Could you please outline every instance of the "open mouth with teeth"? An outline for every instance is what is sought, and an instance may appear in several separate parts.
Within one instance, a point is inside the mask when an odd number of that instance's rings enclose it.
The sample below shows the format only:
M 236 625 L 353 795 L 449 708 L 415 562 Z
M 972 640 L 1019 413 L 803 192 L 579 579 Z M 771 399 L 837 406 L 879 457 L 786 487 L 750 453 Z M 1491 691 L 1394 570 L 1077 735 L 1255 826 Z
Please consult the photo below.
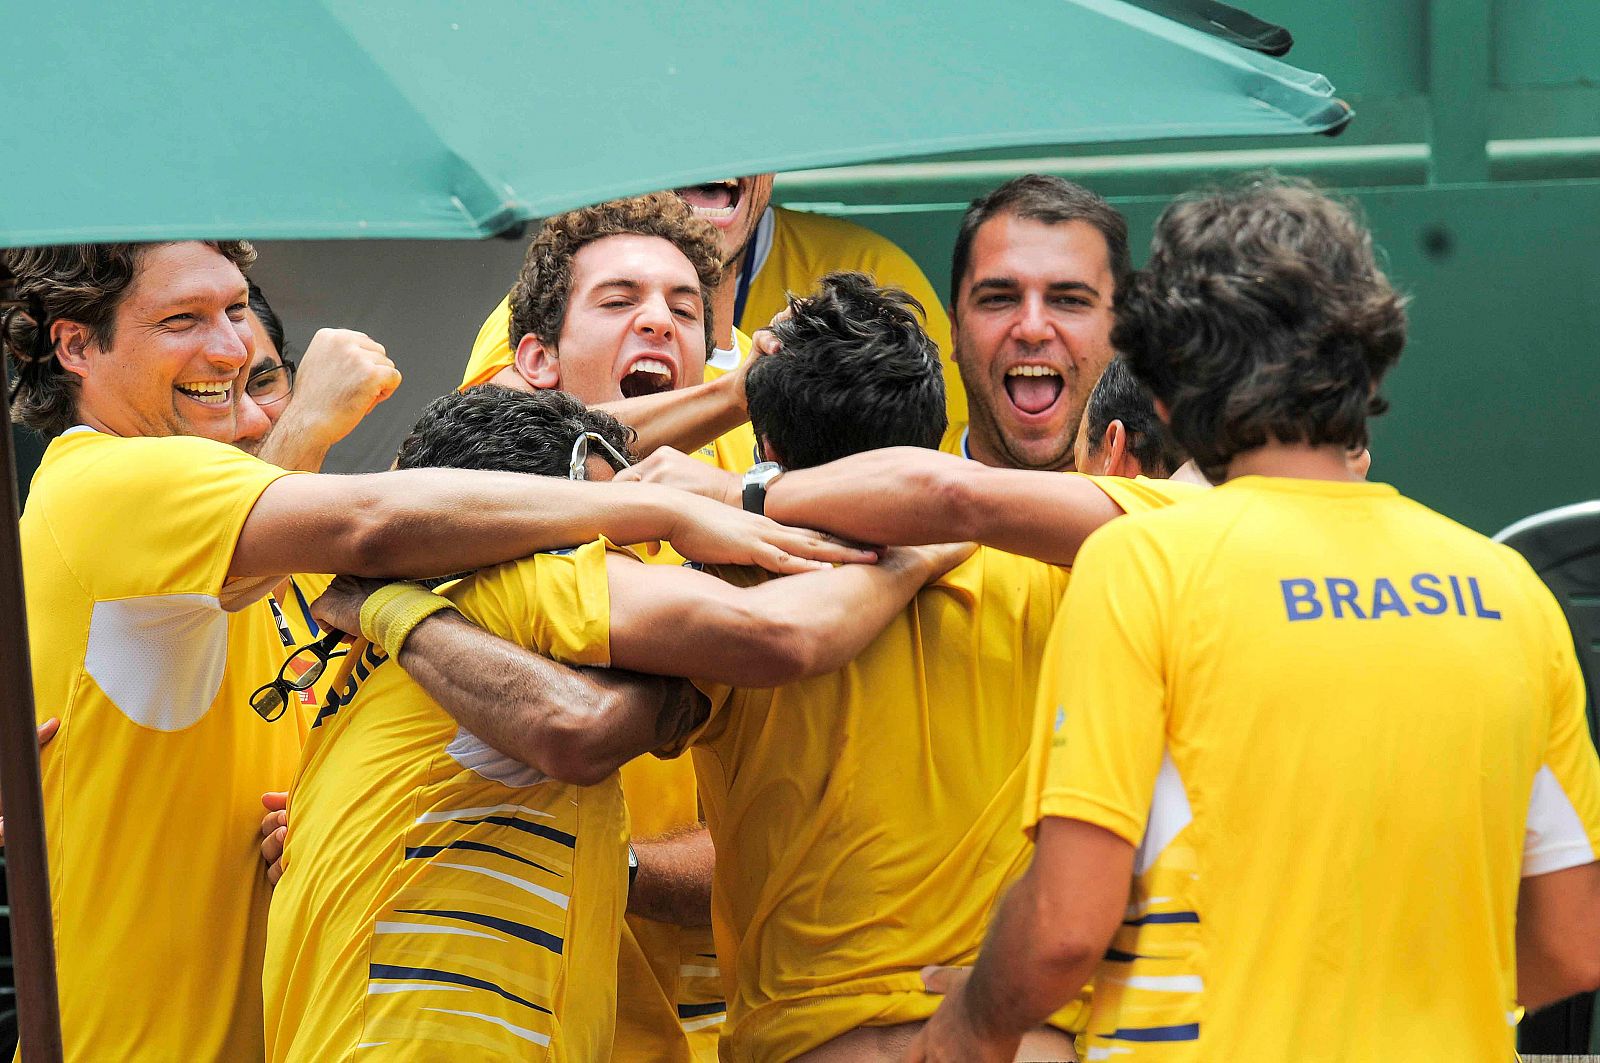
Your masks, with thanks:
M 232 380 L 212 382 L 193 382 L 175 385 L 176 390 L 188 398 L 204 405 L 216 407 L 225 407 L 231 402 Z
M 743 197 L 743 190 L 739 181 L 734 178 L 678 188 L 675 193 L 688 204 L 696 215 L 713 222 L 725 222 L 733 218 Z
M 663 360 L 645 357 L 635 361 L 624 375 L 619 383 L 622 395 L 627 398 L 664 393 L 673 390 L 675 382 L 675 374 L 671 364 Z
M 1049 366 L 1035 365 L 1016 365 L 1007 371 L 1004 381 L 1005 390 L 1013 406 L 1025 414 L 1036 415 L 1045 413 L 1055 405 L 1064 391 L 1064 380 L 1058 371 Z

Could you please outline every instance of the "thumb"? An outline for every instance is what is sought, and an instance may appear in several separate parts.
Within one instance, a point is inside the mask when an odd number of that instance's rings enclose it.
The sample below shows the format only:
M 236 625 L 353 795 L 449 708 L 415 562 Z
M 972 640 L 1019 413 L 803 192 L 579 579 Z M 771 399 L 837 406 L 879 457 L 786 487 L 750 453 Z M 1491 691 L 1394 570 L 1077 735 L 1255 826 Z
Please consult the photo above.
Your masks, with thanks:
M 920 972 L 925 988 L 930 992 L 948 995 L 957 991 L 965 984 L 971 973 L 971 967 L 935 966 L 924 967 Z
M 287 791 L 274 791 L 265 793 L 261 797 L 261 802 L 265 810 L 272 812 L 285 810 L 287 803 Z

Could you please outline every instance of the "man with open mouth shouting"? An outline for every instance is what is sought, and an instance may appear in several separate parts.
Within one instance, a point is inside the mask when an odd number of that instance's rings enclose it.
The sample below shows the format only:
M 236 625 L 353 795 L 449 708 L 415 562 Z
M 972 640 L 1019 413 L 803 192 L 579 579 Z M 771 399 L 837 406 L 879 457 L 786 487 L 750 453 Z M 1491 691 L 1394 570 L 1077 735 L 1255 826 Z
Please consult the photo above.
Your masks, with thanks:
M 953 253 L 951 293 L 955 356 L 968 397 L 970 422 L 952 421 L 940 448 L 993 466 L 1037 470 L 1073 470 L 1075 440 L 1089 395 L 1112 356 L 1110 334 L 1114 293 L 1130 271 L 1126 220 L 1099 195 L 1058 177 L 1026 174 L 975 200 L 963 218 Z
M 740 425 L 708 445 L 698 456 L 714 465 L 740 472 L 754 460 L 755 443 L 745 415 L 741 370 L 702 386 L 710 343 L 725 320 L 711 295 L 722 274 L 721 231 L 698 219 L 684 201 L 669 193 L 657 193 L 568 212 L 548 220 L 532 241 L 508 302 L 507 337 L 517 336 L 512 362 L 493 381 L 524 391 L 559 390 L 645 427 L 668 415 L 705 424 L 706 394 L 728 396 Z M 619 951 L 617 1025 L 613 1061 L 714 1061 L 725 1005 L 710 927 L 709 893 L 714 852 L 701 820 L 692 764 L 686 759 L 664 762 L 645 755 L 623 766 L 622 779 L 639 866 Z M 652 560 L 682 561 L 665 550 Z

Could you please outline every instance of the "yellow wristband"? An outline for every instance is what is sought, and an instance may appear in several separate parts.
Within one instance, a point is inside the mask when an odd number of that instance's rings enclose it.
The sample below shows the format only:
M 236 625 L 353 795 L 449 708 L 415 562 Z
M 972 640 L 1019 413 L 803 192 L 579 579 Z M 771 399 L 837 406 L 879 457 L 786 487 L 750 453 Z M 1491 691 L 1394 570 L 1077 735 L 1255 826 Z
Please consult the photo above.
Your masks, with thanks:
M 373 644 L 382 648 L 389 657 L 397 658 L 406 638 L 421 621 L 441 610 L 454 608 L 449 600 L 415 583 L 398 582 L 384 586 L 370 595 L 362 607 L 360 615 L 361 633 Z

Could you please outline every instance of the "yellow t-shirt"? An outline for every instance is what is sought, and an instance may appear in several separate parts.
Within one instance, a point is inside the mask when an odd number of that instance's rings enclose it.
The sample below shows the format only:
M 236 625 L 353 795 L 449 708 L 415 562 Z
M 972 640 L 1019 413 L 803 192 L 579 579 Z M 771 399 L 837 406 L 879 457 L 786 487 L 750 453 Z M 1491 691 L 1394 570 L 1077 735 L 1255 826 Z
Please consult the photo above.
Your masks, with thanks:
M 490 381 L 502 370 L 512 365 L 514 353 L 509 343 L 509 293 L 495 308 L 483 324 L 475 340 L 459 391 Z M 736 474 L 742 474 L 754 464 L 755 437 L 747 421 L 697 450 L 694 455 Z M 706 364 L 704 380 L 709 383 L 737 367 L 750 353 L 750 339 L 745 333 L 734 329 L 735 355 L 727 365 Z
M 1096 824 L 1139 846 L 1129 910 L 1097 975 L 1085 1057 L 1124 1060 L 1511 1060 L 1516 1006 L 1514 921 L 1520 877 L 1592 862 L 1600 844 L 1600 767 L 1586 731 L 1583 688 L 1568 629 L 1552 597 L 1519 556 L 1397 494 L 1390 486 L 1246 477 L 1181 506 L 1106 526 L 1081 551 L 1063 614 L 1051 636 L 1039 696 L 1040 731 L 1024 823 L 1052 815 Z
M 970 965 L 1001 893 L 1027 866 L 1031 848 L 1015 827 L 1022 802 L 1038 668 L 1048 630 L 1069 577 L 1066 569 L 982 548 L 973 557 L 924 590 L 855 661 L 839 671 L 768 691 L 703 684 L 714 709 L 693 747 L 703 806 L 719 853 L 712 901 L 717 950 L 731 992 L 723 1053 L 734 1060 L 785 1060 L 859 1026 L 896 1024 L 929 1018 L 940 998 L 924 991 L 918 971 L 927 964 Z M 1141 509 L 1188 496 L 1188 485 L 1108 478 L 1095 480 L 1125 509 Z M 766 577 L 740 570 L 726 574 L 742 582 Z M 1070 1028 L 1076 1016 L 1064 1012 L 1052 1020 Z
M 264 986 L 269 1060 L 343 1060 L 363 1045 L 362 1059 L 513 1058 L 581 1062 L 606 1058 L 613 1040 L 617 946 L 626 895 L 627 821 L 616 776 L 590 788 L 561 784 L 496 751 L 461 727 L 381 651 L 370 651 L 320 712 L 291 795 L 285 873 L 274 895 Z M 609 659 L 609 599 L 603 542 L 539 555 L 472 574 L 446 592 L 466 617 L 491 632 L 569 664 L 606 665 Z
M 619 949 L 617 1031 L 612 1060 L 642 1063 L 714 1063 L 726 1005 L 710 927 L 682 927 L 629 914 Z M 695 826 L 701 822 L 693 764 L 687 757 L 666 761 L 647 754 L 628 763 L 620 770 L 634 838 L 650 838 Z
M 60 735 L 40 754 L 64 1044 L 68 1059 L 171 1059 L 228 1061 L 259 1058 L 262 1050 L 260 971 L 269 895 L 257 847 L 262 792 L 287 788 L 304 739 L 296 713 L 267 724 L 248 705 L 249 694 L 282 664 L 285 653 L 264 600 L 227 613 L 237 588 L 224 586 L 240 531 L 262 490 L 286 472 L 220 443 L 193 437 L 121 438 L 78 427 L 51 442 L 34 480 L 21 528 L 35 699 L 39 718 L 61 717 Z
M 964 420 L 959 421 L 952 419 L 949 423 L 939 445 L 939 450 L 944 453 L 952 454 L 971 459 L 967 444 L 968 423 Z
M 832 272 L 846 270 L 863 272 L 880 284 L 904 289 L 921 302 L 926 312 L 926 330 L 941 351 L 947 392 L 947 410 L 951 421 L 967 419 L 966 399 L 957 368 L 952 359 L 951 327 L 942 301 L 914 260 L 887 238 L 852 222 L 823 215 L 774 207 L 770 246 L 758 236 L 758 269 L 750 282 L 744 312 L 737 324 L 748 334 L 767 326 L 773 316 L 786 306 L 789 291 L 802 296 L 815 291 L 822 277 Z M 764 245 L 768 248 L 764 259 L 759 254 Z

